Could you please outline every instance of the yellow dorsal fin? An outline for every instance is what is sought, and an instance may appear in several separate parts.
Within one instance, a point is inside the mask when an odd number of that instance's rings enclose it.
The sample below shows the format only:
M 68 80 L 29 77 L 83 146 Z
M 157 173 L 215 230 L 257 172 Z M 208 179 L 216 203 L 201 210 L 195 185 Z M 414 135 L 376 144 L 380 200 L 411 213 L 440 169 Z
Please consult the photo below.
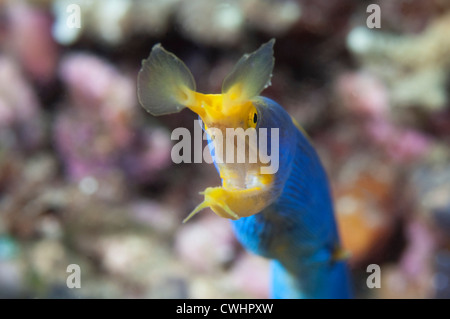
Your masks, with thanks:
M 250 54 L 245 54 L 237 63 L 231 72 L 224 80 L 222 87 L 222 92 L 230 102 L 241 103 L 249 100 L 259 95 L 263 89 L 270 85 L 270 82 L 274 65 L 273 48 L 276 39 L 273 39 L 264 44 L 256 51 Z
M 141 68 L 138 75 L 138 97 L 141 104 L 148 112 L 155 116 L 174 113 L 178 112 L 193 102 L 194 96 L 194 92 L 196 88 L 195 81 L 191 73 L 184 63 L 173 54 L 165 50 L 160 44 L 155 44 L 147 60 L 143 60 Z
M 298 128 L 309 141 L 311 141 L 311 140 L 308 134 L 307 133 L 294 117 L 291 116 L 292 121 L 294 125 Z

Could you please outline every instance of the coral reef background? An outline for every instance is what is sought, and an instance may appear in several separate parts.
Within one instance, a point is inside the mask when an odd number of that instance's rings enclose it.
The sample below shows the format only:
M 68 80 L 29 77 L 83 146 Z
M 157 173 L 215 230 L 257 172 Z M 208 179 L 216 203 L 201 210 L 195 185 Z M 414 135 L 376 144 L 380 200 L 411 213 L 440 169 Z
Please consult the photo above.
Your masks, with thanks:
M 263 0 L 97 0 L 0 0 L 0 298 L 268 298 L 269 282 L 268 261 L 245 252 L 234 237 L 229 222 L 205 211 L 184 226 L 181 221 L 201 199 L 198 191 L 221 182 L 212 164 L 174 164 L 171 159 L 171 131 L 179 126 L 193 130 L 195 115 L 186 110 L 176 115 L 155 118 L 144 112 L 136 100 L 136 80 L 141 62 L 158 42 L 181 58 L 193 72 L 201 92 L 218 93 L 224 77 L 243 53 L 252 51 L 271 38 L 276 38 L 273 85 L 262 93 L 283 105 L 309 133 L 330 177 L 342 240 L 349 253 L 357 298 L 450 298 L 450 5 L 447 0 L 399 0 L 395 1 Z M 367 5 L 374 3 L 381 7 L 381 29 L 367 28 Z M 69 289 L 66 284 L 69 264 L 81 266 L 81 289 Z M 381 271 L 381 288 L 369 289 L 366 284 L 369 264 L 379 264 Z M 70 28 L 67 22 L 73 12 L 67 9 L 74 4 L 80 8 L 80 28 Z

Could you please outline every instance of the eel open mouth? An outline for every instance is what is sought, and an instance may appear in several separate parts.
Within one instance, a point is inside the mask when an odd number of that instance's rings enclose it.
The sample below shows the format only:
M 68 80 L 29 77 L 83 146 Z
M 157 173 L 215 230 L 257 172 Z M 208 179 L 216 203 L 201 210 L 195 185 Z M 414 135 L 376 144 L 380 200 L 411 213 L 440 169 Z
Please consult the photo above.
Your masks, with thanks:
M 273 197 L 271 192 L 274 175 L 260 173 L 258 163 L 235 163 L 229 164 L 223 163 L 218 165 L 219 170 L 222 181 L 222 187 L 209 187 L 199 194 L 205 195 L 203 202 L 196 207 L 182 223 L 186 222 L 196 214 L 207 207 L 211 208 L 220 217 L 236 220 L 242 217 L 250 216 L 259 212 L 270 204 Z

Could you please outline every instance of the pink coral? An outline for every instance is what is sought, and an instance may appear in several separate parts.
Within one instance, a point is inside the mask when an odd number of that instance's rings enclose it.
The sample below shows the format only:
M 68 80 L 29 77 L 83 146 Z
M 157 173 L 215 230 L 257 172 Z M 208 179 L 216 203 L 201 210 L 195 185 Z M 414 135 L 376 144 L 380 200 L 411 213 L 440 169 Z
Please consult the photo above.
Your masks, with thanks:
M 387 90 L 381 81 L 372 74 L 364 72 L 358 72 L 354 73 L 345 73 L 338 78 L 337 85 L 338 94 L 341 99 L 344 106 L 354 113 L 371 117 L 385 117 L 389 109 L 389 104 Z
M 398 127 L 391 122 L 389 110 L 390 108 L 388 91 L 382 82 L 375 76 L 363 71 L 355 73 L 346 73 L 340 76 L 336 83 L 336 90 L 343 106 L 353 114 L 363 117 L 363 129 L 372 141 L 383 149 L 389 157 L 398 162 L 403 162 L 413 160 L 421 157 L 429 150 L 430 144 L 430 139 L 420 132 L 413 129 Z
M 200 271 L 212 271 L 219 266 L 232 260 L 236 242 L 231 226 L 227 220 L 211 215 L 203 218 L 197 221 L 193 220 L 187 224 L 177 232 L 176 236 L 175 249 L 182 260 L 196 269 Z
M 151 180 L 156 172 L 170 164 L 170 156 L 171 142 L 167 131 L 160 129 L 140 127 L 135 123 L 137 107 L 135 83 L 132 78 L 121 74 L 114 66 L 95 56 L 79 53 L 64 57 L 61 64 L 60 73 L 62 79 L 68 87 L 69 93 L 68 107 L 62 109 L 55 122 L 55 139 L 57 147 L 63 157 L 69 177 L 77 181 L 85 176 L 94 175 L 98 176 L 107 175 L 119 169 L 128 177 L 132 177 L 134 182 L 143 182 Z
M 372 138 L 375 143 L 383 148 L 391 158 L 398 162 L 403 162 L 417 159 L 425 155 L 430 148 L 431 144 L 430 139 L 418 131 L 411 129 L 406 129 L 398 128 L 389 122 L 384 120 L 373 120 L 366 123 L 366 128 L 368 135 Z
M 0 126 L 9 132 L 7 135 L 11 136 L 12 132 L 16 137 L 16 141 L 20 145 L 26 148 L 33 148 L 37 146 L 42 142 L 43 136 L 43 129 L 40 116 L 40 105 L 37 97 L 32 88 L 25 79 L 17 64 L 10 58 L 0 55 Z
M 240 290 L 248 293 L 255 298 L 269 298 L 270 284 L 270 280 L 269 261 L 258 256 L 245 254 L 238 259 L 233 266 L 232 270 L 230 272 L 230 279 L 233 285 L 234 285 Z
M 45 83 L 49 81 L 53 78 L 57 65 L 59 50 L 51 35 L 51 16 L 45 11 L 22 2 L 19 4 L 15 4 L 8 7 L 8 15 L 10 23 L 10 31 L 8 40 L 10 43 L 10 48 L 19 59 L 25 70 L 38 80 Z
M 436 239 L 430 229 L 424 224 L 418 221 L 411 221 L 407 227 L 407 235 L 409 244 L 401 259 L 400 265 L 406 274 L 412 278 L 419 276 L 424 272 L 429 272 L 431 265 L 431 258 L 436 247 Z

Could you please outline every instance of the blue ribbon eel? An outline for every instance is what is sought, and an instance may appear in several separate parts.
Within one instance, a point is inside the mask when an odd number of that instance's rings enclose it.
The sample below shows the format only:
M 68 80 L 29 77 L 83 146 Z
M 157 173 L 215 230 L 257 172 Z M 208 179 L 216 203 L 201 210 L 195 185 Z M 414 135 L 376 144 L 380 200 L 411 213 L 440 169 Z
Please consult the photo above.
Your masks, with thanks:
M 208 187 L 203 193 L 204 199 L 184 221 L 208 207 L 217 215 L 231 220 L 236 237 L 247 250 L 261 256 L 271 259 L 271 298 L 352 298 L 350 275 L 338 234 L 327 176 L 316 152 L 305 132 L 277 102 L 259 95 L 270 83 L 274 66 L 273 47 L 276 40 L 272 39 L 254 52 L 243 56 L 224 80 L 221 94 L 203 94 L 196 91 L 195 81 L 190 71 L 181 60 L 158 44 L 153 47 L 149 57 L 143 61 L 138 77 L 138 97 L 142 106 L 154 116 L 175 113 L 187 108 L 198 114 L 207 133 L 211 154 L 222 181 L 221 187 Z M 227 135 L 229 128 L 242 134 Z M 241 155 L 245 157 L 240 161 L 235 159 Z M 227 157 L 231 150 L 235 155 Z M 261 156 L 253 156 L 255 152 Z

